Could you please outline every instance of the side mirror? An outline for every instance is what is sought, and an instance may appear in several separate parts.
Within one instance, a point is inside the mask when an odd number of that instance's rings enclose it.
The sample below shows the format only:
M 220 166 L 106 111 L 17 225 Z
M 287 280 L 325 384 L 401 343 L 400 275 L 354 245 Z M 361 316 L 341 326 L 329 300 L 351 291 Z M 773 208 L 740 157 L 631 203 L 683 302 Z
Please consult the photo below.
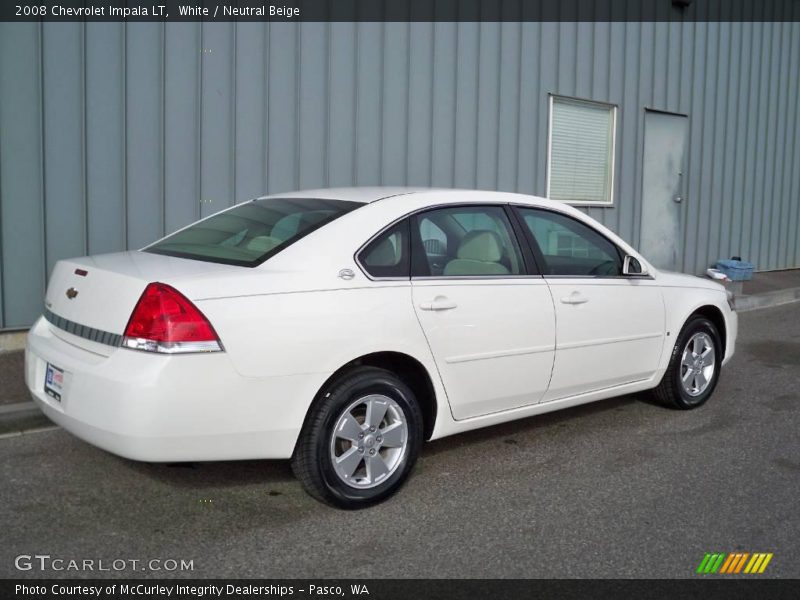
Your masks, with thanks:
M 627 276 L 632 275 L 648 275 L 647 270 L 638 259 L 627 254 L 624 259 L 622 273 Z

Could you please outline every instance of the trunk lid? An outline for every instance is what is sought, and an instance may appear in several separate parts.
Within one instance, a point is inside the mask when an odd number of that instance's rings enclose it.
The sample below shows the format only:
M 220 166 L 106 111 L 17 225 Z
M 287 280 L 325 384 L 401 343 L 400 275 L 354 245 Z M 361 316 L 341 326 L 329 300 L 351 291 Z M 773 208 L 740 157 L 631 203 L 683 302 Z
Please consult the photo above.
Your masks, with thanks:
M 168 283 L 180 289 L 181 283 L 206 276 L 216 276 L 233 272 L 240 274 L 252 270 L 239 267 L 172 257 L 136 251 L 125 252 L 57 261 L 50 279 L 45 297 L 46 317 L 59 328 L 72 334 L 70 341 L 76 343 L 75 337 L 87 339 L 86 347 L 94 346 L 93 341 L 99 341 L 108 344 L 108 337 L 103 338 L 102 332 L 121 336 L 145 287 L 152 282 Z

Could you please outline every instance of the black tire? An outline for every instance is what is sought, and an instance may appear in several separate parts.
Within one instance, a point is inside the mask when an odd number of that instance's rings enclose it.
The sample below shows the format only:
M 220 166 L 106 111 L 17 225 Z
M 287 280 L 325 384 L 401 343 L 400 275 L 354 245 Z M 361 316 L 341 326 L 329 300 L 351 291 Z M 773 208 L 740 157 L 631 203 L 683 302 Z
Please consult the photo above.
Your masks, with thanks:
M 698 315 L 690 318 L 684 326 L 679 335 L 673 348 L 668 367 L 659 385 L 654 390 L 655 397 L 662 404 L 671 408 L 686 410 L 694 409 L 703 405 L 713 393 L 719 379 L 724 349 L 722 345 L 719 333 L 713 323 L 704 317 Z M 698 333 L 705 333 L 713 343 L 714 349 L 714 368 L 713 373 L 702 393 L 695 395 L 690 394 L 684 387 L 682 380 L 682 357 L 689 341 Z
M 384 500 L 396 492 L 403 483 L 414 465 L 419 454 L 423 438 L 423 417 L 414 393 L 396 374 L 384 369 L 364 366 L 355 368 L 345 373 L 322 390 L 311 406 L 291 460 L 293 472 L 310 495 L 327 504 L 346 509 L 358 509 L 373 505 Z M 332 449 L 334 429 L 339 419 L 353 403 L 370 395 L 380 395 L 391 399 L 401 411 L 407 428 L 405 446 L 397 454 L 392 472 L 373 487 L 359 488 L 347 484 L 337 473 L 333 463 Z M 360 463 L 365 470 L 367 463 Z

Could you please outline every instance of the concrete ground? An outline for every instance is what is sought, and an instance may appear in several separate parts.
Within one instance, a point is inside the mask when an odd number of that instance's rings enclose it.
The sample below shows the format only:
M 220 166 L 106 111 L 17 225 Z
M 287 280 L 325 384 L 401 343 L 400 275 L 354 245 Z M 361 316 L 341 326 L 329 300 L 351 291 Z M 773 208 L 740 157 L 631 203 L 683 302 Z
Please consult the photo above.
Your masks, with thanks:
M 800 577 L 800 513 L 797 509 L 800 475 L 800 303 L 742 314 L 738 350 L 708 405 L 689 413 L 661 408 L 640 397 L 624 397 L 427 443 L 413 476 L 397 496 L 382 505 L 359 512 L 344 512 L 322 506 L 304 493 L 284 461 L 227 462 L 180 467 L 137 463 L 114 457 L 57 430 L 0 439 L 0 577 L 58 575 L 107 575 L 95 572 L 15 571 L 14 558 L 21 554 L 45 554 L 64 559 L 192 559 L 195 570 L 178 574 L 199 577 L 669 577 L 692 577 L 705 552 L 771 552 L 775 555 L 763 577 Z M 168 574 L 126 569 L 124 576 Z
M 760 294 L 793 288 L 800 288 L 800 269 L 791 269 L 787 270 L 773 271 L 755 273 L 752 280 L 743 283 L 743 293 L 749 295 Z

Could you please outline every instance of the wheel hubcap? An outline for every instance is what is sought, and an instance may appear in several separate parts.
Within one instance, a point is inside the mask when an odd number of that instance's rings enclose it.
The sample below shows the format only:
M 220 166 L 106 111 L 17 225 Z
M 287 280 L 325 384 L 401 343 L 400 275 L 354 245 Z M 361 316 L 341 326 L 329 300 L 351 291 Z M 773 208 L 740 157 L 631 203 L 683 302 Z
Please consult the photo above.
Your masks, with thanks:
M 698 332 L 690 338 L 683 352 L 681 362 L 681 380 L 683 388 L 689 396 L 695 397 L 701 395 L 708 387 L 713 379 L 716 367 L 714 342 L 706 332 Z
M 352 403 L 342 412 L 337 421 L 330 442 L 330 457 L 336 474 L 343 482 L 352 487 L 362 489 L 374 487 L 382 483 L 396 471 L 405 455 L 408 442 L 408 428 L 404 412 L 392 398 L 381 394 L 373 394 L 358 399 Z

